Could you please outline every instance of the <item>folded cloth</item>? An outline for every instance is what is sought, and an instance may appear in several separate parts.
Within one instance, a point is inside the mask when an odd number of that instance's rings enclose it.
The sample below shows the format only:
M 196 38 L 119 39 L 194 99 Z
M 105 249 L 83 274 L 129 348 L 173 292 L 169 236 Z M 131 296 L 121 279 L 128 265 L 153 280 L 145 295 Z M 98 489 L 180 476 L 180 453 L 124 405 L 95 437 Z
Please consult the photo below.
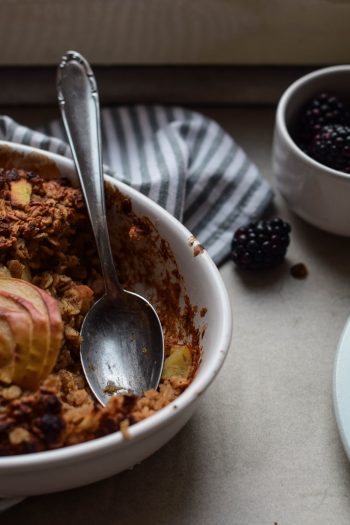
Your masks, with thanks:
M 183 223 L 206 249 L 216 264 L 221 264 L 229 255 L 233 231 L 238 227 L 258 218 L 272 199 L 272 189 L 260 175 L 257 168 L 229 135 L 215 122 L 196 112 L 179 107 L 153 106 L 139 106 L 101 109 L 101 118 L 103 153 L 105 172 L 130 185 L 157 202 Z M 7 116 L 0 117 L 0 139 L 29 145 L 67 156 L 71 156 L 69 147 L 65 141 L 65 132 L 61 121 L 54 121 L 37 131 L 21 126 Z

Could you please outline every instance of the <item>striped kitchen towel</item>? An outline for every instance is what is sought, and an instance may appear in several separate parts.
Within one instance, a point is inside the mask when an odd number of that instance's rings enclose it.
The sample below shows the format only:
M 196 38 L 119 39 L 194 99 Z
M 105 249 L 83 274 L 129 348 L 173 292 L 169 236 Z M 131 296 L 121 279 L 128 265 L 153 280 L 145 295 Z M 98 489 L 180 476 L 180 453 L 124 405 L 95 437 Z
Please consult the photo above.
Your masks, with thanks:
M 106 108 L 101 110 L 103 157 L 107 173 L 132 186 L 160 204 L 183 223 L 206 249 L 214 261 L 219 265 L 229 256 L 233 231 L 238 227 L 258 218 L 272 199 L 272 190 L 243 151 L 227 133 L 215 122 L 196 112 L 179 107 L 155 106 L 141 106 Z M 30 145 L 68 156 L 70 151 L 65 139 L 65 132 L 61 121 L 54 121 L 37 131 L 21 126 L 6 116 L 0 118 L 0 139 Z

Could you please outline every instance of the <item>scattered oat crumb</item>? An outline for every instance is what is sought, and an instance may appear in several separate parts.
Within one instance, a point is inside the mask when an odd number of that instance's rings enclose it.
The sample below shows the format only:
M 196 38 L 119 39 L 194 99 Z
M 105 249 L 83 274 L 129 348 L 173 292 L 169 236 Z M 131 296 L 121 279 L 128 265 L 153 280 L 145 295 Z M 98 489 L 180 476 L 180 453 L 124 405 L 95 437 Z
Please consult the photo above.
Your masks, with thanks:
M 196 257 L 205 251 L 203 247 L 196 238 L 195 236 L 191 235 L 188 240 L 188 244 L 193 248 L 193 253 L 195 258 Z
M 197 244 L 194 248 L 194 255 L 195 257 L 199 255 L 204 252 L 204 249 L 202 245 L 201 244 Z
M 128 430 L 129 426 L 129 421 L 126 419 L 124 419 L 120 424 L 120 430 L 124 438 L 125 439 L 129 439 L 131 438 L 130 434 Z
M 130 239 L 135 240 L 137 240 L 136 241 L 140 239 L 145 235 L 145 231 L 143 229 L 136 225 L 134 225 L 130 227 L 129 231 L 129 235 Z
M 302 279 L 306 278 L 308 274 L 308 270 L 305 264 L 303 263 L 296 263 L 298 264 L 294 264 L 290 269 L 290 273 L 293 277 L 298 279 Z
M 114 382 L 110 381 L 108 381 L 107 384 L 103 390 L 103 392 L 107 394 L 108 395 L 112 395 L 117 393 L 120 388 Z
M 22 390 L 16 385 L 11 385 L 10 387 L 4 388 L 1 392 L 2 397 L 7 400 L 11 400 L 16 399 L 21 396 L 22 392 Z
M 30 441 L 31 437 L 31 435 L 25 428 L 19 427 L 14 428 L 9 434 L 9 440 L 11 444 L 16 445 L 17 445 L 23 442 Z

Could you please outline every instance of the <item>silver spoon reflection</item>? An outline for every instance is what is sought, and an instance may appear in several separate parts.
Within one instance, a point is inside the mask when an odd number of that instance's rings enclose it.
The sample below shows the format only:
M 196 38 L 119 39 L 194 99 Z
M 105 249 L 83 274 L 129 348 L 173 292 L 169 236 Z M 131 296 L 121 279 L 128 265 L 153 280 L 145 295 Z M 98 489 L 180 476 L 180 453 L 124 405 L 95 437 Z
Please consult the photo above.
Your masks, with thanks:
M 93 393 L 104 406 L 113 394 L 130 394 L 141 395 L 146 389 L 157 388 L 160 379 L 164 357 L 164 342 L 161 324 L 153 307 L 146 299 L 132 292 L 123 290 L 119 282 L 112 254 L 107 227 L 103 181 L 99 103 L 96 82 L 92 71 L 87 61 L 79 54 L 70 50 L 63 57 L 57 71 L 57 85 L 59 105 L 95 238 L 105 284 L 105 295 L 96 302 L 85 318 L 82 327 L 81 361 L 86 378 Z

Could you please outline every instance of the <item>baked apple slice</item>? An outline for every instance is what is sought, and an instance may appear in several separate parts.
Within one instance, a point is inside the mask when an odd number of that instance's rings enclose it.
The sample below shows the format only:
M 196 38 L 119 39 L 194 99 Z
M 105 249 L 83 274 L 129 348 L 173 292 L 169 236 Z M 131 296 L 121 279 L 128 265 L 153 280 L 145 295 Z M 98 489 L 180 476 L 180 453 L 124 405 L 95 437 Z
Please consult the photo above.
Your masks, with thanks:
M 192 355 L 190 350 L 187 345 L 173 345 L 170 351 L 170 355 L 164 360 L 164 364 L 162 374 L 162 379 L 168 379 L 174 376 L 181 377 L 187 379 L 190 374 L 191 369 L 192 365 Z
M 8 361 L 6 366 L 1 368 L 0 379 L 7 383 L 15 383 L 22 387 L 22 381 L 25 375 L 26 371 L 28 356 L 28 350 L 31 344 L 33 325 L 31 317 L 26 310 L 15 302 L 6 298 L 2 298 L 0 305 L 0 318 L 6 322 L 13 336 L 15 343 L 12 359 Z
M 26 361 L 22 361 L 18 366 L 16 361 L 13 381 L 23 387 L 35 390 L 39 384 L 52 370 L 56 362 L 59 351 L 62 343 L 63 333 L 63 326 L 59 310 L 58 304 L 55 299 L 44 291 L 29 282 L 19 279 L 4 277 L 0 277 L 0 300 L 13 300 L 17 305 L 18 310 L 24 309 L 29 316 L 33 324 L 30 342 L 27 346 Z M 15 340 L 17 336 L 15 332 L 14 336 Z
M 47 354 L 50 341 L 50 328 L 46 312 L 41 313 L 33 303 L 20 295 L 16 295 L 0 289 L 0 307 L 15 311 L 27 313 L 30 319 L 32 326 L 25 355 L 19 364 L 16 363 L 14 374 L 13 381 L 25 388 L 34 389 L 38 387 L 38 378 L 40 378 L 43 367 L 44 358 Z
M 11 330 L 5 318 L 0 318 L 0 380 L 6 383 L 10 383 L 12 379 L 13 372 L 14 366 L 14 357 L 15 353 L 16 343 Z
M 12 206 L 17 207 L 23 207 L 29 204 L 31 197 L 32 189 L 32 184 L 24 178 L 22 177 L 10 183 L 10 197 Z
M 46 378 L 55 366 L 59 352 L 61 348 L 63 339 L 63 323 L 57 301 L 51 296 L 43 290 L 37 287 L 35 287 L 45 304 L 49 320 L 50 330 L 50 342 L 42 373 L 42 379 Z

